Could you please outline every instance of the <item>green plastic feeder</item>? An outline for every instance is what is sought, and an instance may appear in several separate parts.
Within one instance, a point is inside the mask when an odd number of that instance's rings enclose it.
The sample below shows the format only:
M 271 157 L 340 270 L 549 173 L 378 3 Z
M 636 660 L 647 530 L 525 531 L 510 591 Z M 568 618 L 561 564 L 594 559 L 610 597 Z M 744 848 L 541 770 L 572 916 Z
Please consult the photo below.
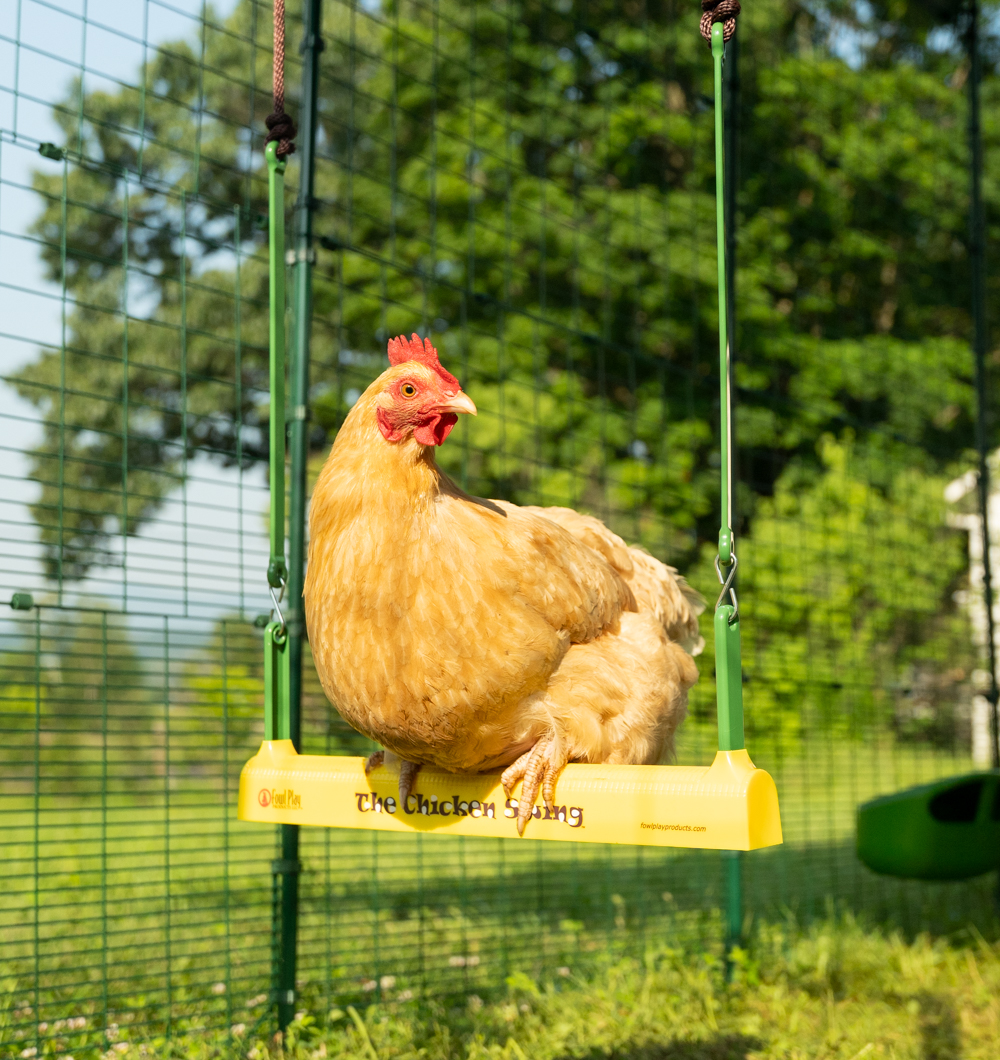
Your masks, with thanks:
M 899 877 L 929 880 L 958 880 L 970 878 L 1000 868 L 1000 770 L 991 770 L 945 779 L 871 800 L 859 806 L 857 821 L 857 850 L 861 861 L 875 872 Z

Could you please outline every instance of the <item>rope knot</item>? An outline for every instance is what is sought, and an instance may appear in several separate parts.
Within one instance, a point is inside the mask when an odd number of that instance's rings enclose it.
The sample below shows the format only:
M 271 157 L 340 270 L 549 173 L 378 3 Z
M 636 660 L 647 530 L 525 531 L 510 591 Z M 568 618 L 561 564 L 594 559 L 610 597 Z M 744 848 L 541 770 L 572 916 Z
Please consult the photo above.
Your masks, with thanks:
M 295 144 L 292 142 L 297 133 L 297 128 L 291 116 L 282 110 L 273 112 L 266 117 L 265 124 L 269 130 L 264 143 L 278 142 L 278 148 L 276 152 L 279 159 L 283 159 L 295 151 Z
M 739 0 L 701 0 L 702 14 L 700 25 L 700 33 L 707 43 L 711 44 L 711 28 L 714 23 L 723 23 L 723 38 L 726 43 L 732 38 L 736 29 L 736 20 L 741 11 L 741 5 Z

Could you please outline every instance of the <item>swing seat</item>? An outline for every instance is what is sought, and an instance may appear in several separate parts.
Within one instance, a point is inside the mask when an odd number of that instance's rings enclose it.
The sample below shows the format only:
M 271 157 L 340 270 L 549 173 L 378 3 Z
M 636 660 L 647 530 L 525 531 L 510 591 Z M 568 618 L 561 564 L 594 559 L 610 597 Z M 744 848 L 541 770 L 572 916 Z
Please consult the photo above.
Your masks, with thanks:
M 783 842 L 776 789 L 770 774 L 754 766 L 746 749 L 718 752 L 711 767 L 569 764 L 559 776 L 555 814 L 537 805 L 523 837 L 530 839 L 749 851 Z M 508 800 L 497 775 L 455 775 L 424 767 L 418 774 L 406 808 L 398 804 L 398 768 L 383 765 L 366 776 L 362 757 L 299 755 L 290 740 L 265 741 L 241 771 L 237 816 L 246 821 L 406 832 L 438 832 L 461 835 L 516 838 L 517 792 Z

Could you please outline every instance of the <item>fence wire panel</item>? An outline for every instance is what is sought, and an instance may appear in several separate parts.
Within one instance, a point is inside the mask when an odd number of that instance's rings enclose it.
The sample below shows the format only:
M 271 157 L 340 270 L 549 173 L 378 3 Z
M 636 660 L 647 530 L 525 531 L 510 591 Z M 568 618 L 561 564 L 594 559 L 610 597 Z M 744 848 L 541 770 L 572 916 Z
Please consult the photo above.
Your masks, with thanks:
M 0 354 L 3 376 L 0 589 L 13 604 L 0 620 L 0 978 L 0 1056 L 91 1055 L 121 1040 L 230 1027 L 235 1038 L 272 1018 L 274 831 L 234 819 L 239 770 L 263 737 L 260 615 L 267 612 L 267 210 L 262 121 L 271 108 L 271 5 L 250 0 L 9 0 L 0 11 Z M 966 125 L 968 73 L 962 22 L 880 21 L 878 4 L 849 18 L 837 4 L 760 0 L 746 10 L 727 78 L 734 147 L 738 540 L 749 750 L 778 780 L 786 845 L 743 858 L 745 917 L 820 917 L 841 909 L 910 931 L 994 930 L 990 876 L 959 884 L 910 884 L 871 875 L 853 855 L 855 807 L 875 795 L 989 763 L 981 552 L 976 511 Z M 694 5 L 664 0 L 324 0 L 310 411 L 313 478 L 349 408 L 386 365 L 385 341 L 398 333 L 428 335 L 478 406 L 438 452 L 442 467 L 474 495 L 585 510 L 681 571 L 714 604 L 719 458 L 711 69 Z M 722 952 L 725 867 L 719 853 L 303 829 L 298 983 L 303 1006 L 493 990 L 515 971 L 545 977 L 584 971 L 597 955 L 678 943 Z M 361 754 L 370 748 L 327 703 L 306 653 L 302 748 L 309 753 Z M 677 746 L 680 763 L 710 762 L 716 739 L 710 620 L 709 646 Z M 987 248 L 998 234 L 996 43 L 987 37 L 984 83 Z M 289 5 L 287 70 L 292 114 L 298 110 L 300 4 Z M 289 211 L 299 182 L 295 155 L 287 179 Z

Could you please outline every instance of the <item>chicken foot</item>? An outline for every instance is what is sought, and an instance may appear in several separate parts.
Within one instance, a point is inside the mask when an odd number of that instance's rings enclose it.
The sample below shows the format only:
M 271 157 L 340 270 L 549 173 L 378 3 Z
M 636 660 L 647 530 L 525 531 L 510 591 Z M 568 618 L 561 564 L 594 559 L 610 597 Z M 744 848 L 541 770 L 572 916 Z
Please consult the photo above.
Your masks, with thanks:
M 421 768 L 421 764 L 412 762 L 405 760 L 400 760 L 399 789 L 400 805 L 405 809 L 407 806 L 407 801 L 412 792 L 413 787 L 415 783 L 417 775 Z
M 541 738 L 531 750 L 522 755 L 503 772 L 500 779 L 506 795 L 509 799 L 517 780 L 522 780 L 518 809 L 517 829 L 519 836 L 523 836 L 528 819 L 532 816 L 540 788 L 544 804 L 550 812 L 554 811 L 554 794 L 556 781 L 565 763 L 565 759 L 559 760 L 557 737 L 550 735 Z
M 408 798 L 412 793 L 417 774 L 421 768 L 420 764 L 400 759 L 399 786 L 400 806 L 406 807 Z M 364 769 L 366 776 L 373 770 L 385 764 L 386 750 L 379 750 L 369 755 L 365 762 Z
M 384 764 L 385 755 L 385 751 L 380 749 L 369 755 L 364 764 L 364 772 L 367 777 L 374 769 L 378 768 Z

